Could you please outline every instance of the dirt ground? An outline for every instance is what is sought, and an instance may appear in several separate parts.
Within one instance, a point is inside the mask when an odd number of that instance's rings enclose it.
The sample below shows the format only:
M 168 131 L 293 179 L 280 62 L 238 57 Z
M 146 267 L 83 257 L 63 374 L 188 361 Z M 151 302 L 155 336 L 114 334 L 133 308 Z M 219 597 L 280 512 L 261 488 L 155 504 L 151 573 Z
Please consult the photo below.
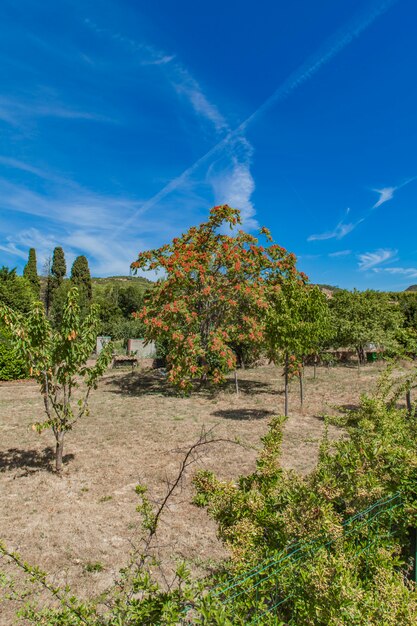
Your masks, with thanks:
M 135 509 L 138 502 L 134 489 L 138 483 L 147 484 L 152 496 L 157 498 L 164 494 L 166 481 L 176 476 L 183 455 L 177 449 L 185 449 L 199 438 L 202 428 L 214 428 L 213 437 L 238 439 L 250 447 L 245 449 L 227 442 L 207 446 L 202 453 L 199 463 L 193 466 L 166 513 L 162 523 L 159 543 L 162 560 L 185 559 L 194 571 L 203 572 L 226 554 L 216 537 L 216 528 L 203 511 L 191 504 L 190 477 L 198 467 L 214 470 L 220 477 L 230 479 L 253 470 L 260 438 L 264 435 L 271 417 L 283 411 L 282 377 L 280 371 L 271 366 L 240 371 L 240 394 L 236 397 L 233 379 L 222 389 L 213 393 L 199 392 L 185 399 L 171 394 L 163 378 L 156 373 L 109 371 L 91 397 L 90 414 L 67 435 L 64 472 L 61 478 L 53 473 L 53 438 L 49 431 L 39 435 L 32 430 L 31 424 L 42 417 L 42 399 L 34 382 L 0 383 L 0 539 L 30 562 L 49 572 L 54 583 L 69 583 L 76 593 L 94 595 L 111 584 L 119 569 L 126 563 L 139 535 L 139 517 Z M 318 442 L 323 430 L 323 415 L 335 412 L 335 405 L 351 406 L 357 404 L 360 394 L 371 390 L 378 376 L 380 365 L 365 366 L 360 374 L 351 367 L 319 368 L 314 380 L 312 368 L 306 368 L 304 409 L 300 407 L 295 383 L 290 396 L 290 417 L 285 425 L 282 458 L 283 466 L 306 474 L 316 463 Z M 12 607 L 0 606 L 0 625 L 7 626 L 12 623 Z M 332 426 L 330 435 L 336 437 L 340 433 Z

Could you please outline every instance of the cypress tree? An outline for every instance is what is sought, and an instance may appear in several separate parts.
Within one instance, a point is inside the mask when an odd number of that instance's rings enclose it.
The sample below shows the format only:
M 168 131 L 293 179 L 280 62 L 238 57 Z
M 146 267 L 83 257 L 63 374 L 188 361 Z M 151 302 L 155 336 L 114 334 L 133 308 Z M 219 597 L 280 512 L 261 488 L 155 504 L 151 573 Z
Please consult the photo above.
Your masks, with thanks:
M 59 246 L 54 248 L 52 262 L 51 273 L 55 280 L 56 287 L 58 287 L 62 282 L 66 274 L 66 265 L 64 252 L 62 247 Z
M 92 289 L 91 276 L 88 264 L 87 258 L 83 255 L 76 258 L 72 266 L 71 273 L 71 282 L 81 290 L 79 291 L 84 291 L 85 294 L 88 300 L 91 300 L 92 294 Z
M 40 280 L 37 271 L 36 251 L 34 248 L 30 248 L 29 252 L 28 261 L 24 268 L 23 275 L 30 283 L 34 294 L 39 300 L 40 296 Z
M 54 247 L 52 259 L 49 256 L 49 266 L 47 274 L 47 282 L 45 292 L 45 305 L 47 316 L 51 309 L 56 289 L 62 284 L 66 273 L 66 265 L 64 252 L 61 246 Z

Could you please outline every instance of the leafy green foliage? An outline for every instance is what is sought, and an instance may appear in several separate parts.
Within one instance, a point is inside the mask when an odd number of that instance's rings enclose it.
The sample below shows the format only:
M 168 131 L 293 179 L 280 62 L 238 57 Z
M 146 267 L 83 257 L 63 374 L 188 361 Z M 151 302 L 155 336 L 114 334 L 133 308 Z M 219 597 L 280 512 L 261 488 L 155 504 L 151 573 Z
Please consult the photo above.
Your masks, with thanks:
M 220 536 L 230 550 L 236 574 L 242 578 L 265 559 L 289 561 L 287 555 L 299 545 L 293 566 L 278 568 L 271 581 L 265 572 L 260 578 L 253 595 L 235 588 L 233 592 L 238 598 L 231 602 L 231 611 L 243 617 L 235 623 L 245 623 L 244 615 L 260 614 L 277 585 L 286 601 L 273 615 L 289 625 L 326 625 L 414 624 L 417 618 L 416 594 L 412 585 L 405 582 L 408 569 L 408 526 L 417 524 L 417 423 L 395 406 L 395 394 L 386 395 L 393 386 L 384 382 L 374 398 L 364 397 L 358 410 L 348 412 L 337 422 L 346 428 L 349 436 L 331 445 L 325 437 L 321 446 L 318 466 L 309 476 L 302 478 L 282 469 L 279 464 L 280 420 L 273 421 L 255 472 L 240 478 L 237 484 L 218 480 L 211 472 L 200 472 L 195 476 L 196 503 L 207 508 L 209 514 L 218 523 Z M 344 524 L 356 513 L 372 505 L 377 499 L 401 492 L 401 506 L 393 507 L 390 514 L 378 516 L 375 538 L 369 539 L 371 524 L 360 523 L 347 533 Z
M 7 337 L 7 333 L 0 333 L 0 380 L 7 381 L 27 378 L 29 375 L 29 371 L 26 363 L 16 352 L 10 340 L 10 337 Z
M 328 304 L 333 315 L 334 338 L 334 347 L 350 347 L 356 350 L 361 363 L 365 362 L 365 345 L 371 343 L 396 351 L 399 345 L 396 339 L 396 334 L 403 324 L 403 320 L 399 306 L 388 294 L 369 290 L 361 292 L 356 290 L 351 292 L 343 290 L 334 293 Z
M 84 414 L 88 413 L 88 400 L 91 389 L 96 387 L 98 379 L 104 372 L 111 358 L 111 344 L 107 345 L 98 358 L 94 366 L 87 366 L 87 362 L 95 347 L 99 322 L 96 308 L 92 307 L 88 315 L 81 321 L 77 289 L 73 288 L 69 291 L 63 313 L 61 326 L 58 331 L 54 330 L 46 317 L 42 303 L 37 301 L 29 313 L 24 315 L 14 311 L 6 305 L 0 305 L 0 317 L 13 339 L 15 349 L 30 369 L 30 373 L 38 382 L 44 401 L 46 419 L 33 424 L 34 429 L 40 431 L 51 428 L 56 440 L 56 470 L 61 471 L 64 439 L 65 434 Z M 74 397 L 76 390 L 83 392 L 76 398 Z M 84 382 L 83 388 L 80 381 Z
M 273 360 L 279 360 L 282 353 L 294 354 L 299 358 L 316 352 L 323 345 L 330 335 L 330 320 L 326 297 L 317 286 L 306 285 L 303 281 L 289 280 L 283 283 L 278 290 L 272 290 L 270 297 L 270 305 L 266 314 L 266 335 L 269 354 Z
M 326 297 L 318 287 L 307 284 L 305 280 L 300 280 L 297 276 L 293 276 L 278 285 L 273 285 L 269 292 L 268 305 L 265 316 L 265 340 L 267 352 L 271 360 L 276 363 L 284 363 L 285 391 L 285 415 L 288 415 L 288 381 L 293 375 L 298 375 L 302 383 L 302 372 L 303 360 L 306 356 L 317 353 L 323 346 L 330 336 L 331 328 L 329 311 Z
M 26 278 L 18 276 L 15 269 L 10 269 L 4 266 L 0 270 L 0 303 L 8 306 L 17 311 L 24 313 L 30 310 L 34 301 L 34 295 L 30 283 Z
M 28 312 L 33 304 L 34 300 L 33 292 L 29 281 L 25 278 L 18 276 L 15 269 L 10 270 L 6 267 L 0 268 L 0 304 L 6 305 L 17 311 L 24 313 Z M 0 380 L 13 380 L 25 378 L 29 377 L 29 370 L 25 362 L 16 352 L 12 344 L 10 335 L 0 319 Z

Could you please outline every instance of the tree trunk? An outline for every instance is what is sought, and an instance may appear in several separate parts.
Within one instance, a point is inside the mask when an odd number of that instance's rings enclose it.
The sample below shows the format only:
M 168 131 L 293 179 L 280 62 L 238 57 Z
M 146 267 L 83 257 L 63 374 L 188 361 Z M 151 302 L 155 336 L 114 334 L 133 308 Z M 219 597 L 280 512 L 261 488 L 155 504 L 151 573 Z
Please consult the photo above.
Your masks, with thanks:
M 361 362 L 361 358 L 360 349 L 359 347 L 356 348 L 357 354 L 357 359 L 358 373 L 360 373 Z
M 304 398 L 304 394 L 303 375 L 303 368 L 301 365 L 301 368 L 299 372 L 299 376 L 300 394 L 300 399 L 301 407 L 303 407 Z
M 65 432 L 60 431 L 55 434 L 56 440 L 56 445 L 55 464 L 56 472 L 60 473 L 62 469 L 63 450 L 64 444 L 64 438 Z
M 314 358 L 314 363 L 313 374 L 313 378 L 316 379 L 317 360 L 317 355 L 315 355 Z
M 406 402 L 408 415 L 411 416 L 412 414 L 412 406 L 411 393 L 411 389 L 408 389 L 406 392 Z
M 238 376 L 237 371 L 235 368 L 234 375 L 235 383 L 236 395 L 239 395 L 239 391 Z
M 289 389 L 288 378 L 289 360 L 288 351 L 285 356 L 285 360 L 284 381 L 284 386 L 285 400 L 284 413 L 285 417 L 288 417 L 288 401 Z

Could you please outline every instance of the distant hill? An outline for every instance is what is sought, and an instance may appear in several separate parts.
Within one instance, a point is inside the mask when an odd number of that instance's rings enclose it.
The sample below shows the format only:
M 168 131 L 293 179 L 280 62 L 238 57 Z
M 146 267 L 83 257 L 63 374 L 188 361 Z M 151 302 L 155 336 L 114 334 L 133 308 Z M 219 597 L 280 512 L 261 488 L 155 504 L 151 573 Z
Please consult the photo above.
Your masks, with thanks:
M 412 285 L 405 289 L 405 291 L 409 291 L 413 292 L 417 291 L 417 283 L 416 285 Z
M 335 292 L 340 291 L 339 287 L 326 284 L 316 284 L 316 286 L 320 288 L 320 289 L 326 296 L 331 298 Z
M 98 284 L 102 284 L 102 285 L 115 283 L 120 282 L 131 282 L 135 284 L 140 284 L 144 286 L 144 287 L 153 285 L 153 282 L 146 278 L 141 276 L 110 276 L 108 277 L 92 277 L 92 282 Z

